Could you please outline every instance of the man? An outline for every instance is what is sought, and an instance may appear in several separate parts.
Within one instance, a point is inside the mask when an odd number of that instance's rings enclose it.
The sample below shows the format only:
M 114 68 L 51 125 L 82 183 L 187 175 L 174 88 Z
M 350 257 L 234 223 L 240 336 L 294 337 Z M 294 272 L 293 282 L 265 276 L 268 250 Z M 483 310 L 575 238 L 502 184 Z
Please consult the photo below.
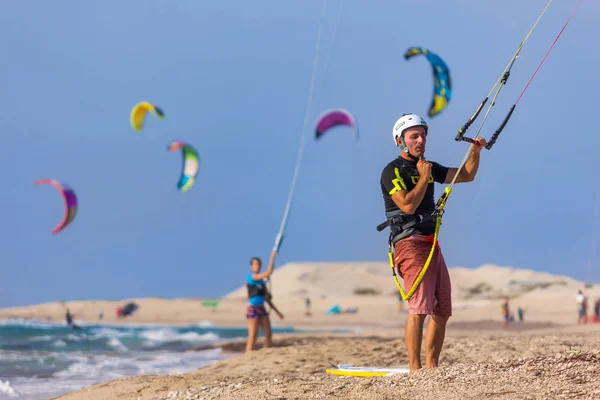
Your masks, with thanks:
M 434 183 L 450 183 L 458 170 L 425 160 L 425 155 L 428 127 L 424 119 L 415 114 L 404 114 L 395 123 L 393 129 L 394 144 L 401 147 L 400 156 L 389 163 L 383 170 L 381 176 L 381 185 L 387 218 L 402 219 L 401 224 L 404 225 L 412 219 L 417 224 L 414 228 L 406 230 L 399 229 L 396 225 L 390 226 L 394 251 L 394 261 L 397 272 L 403 278 L 406 291 L 410 290 L 427 259 L 431 248 L 436 219 L 429 217 L 435 208 Z M 424 322 L 427 315 L 432 315 L 427 328 L 426 345 L 426 368 L 437 367 L 444 339 L 446 323 L 452 313 L 450 280 L 448 271 L 440 249 L 437 245 L 430 265 L 421 283 L 408 302 L 409 308 L 405 338 L 411 372 L 422 368 L 420 355 Z M 486 143 L 485 139 L 477 138 L 471 146 L 471 155 L 459 173 L 455 182 L 469 182 L 474 180 L 479 164 L 480 152 Z
M 65 317 L 67 325 L 68 326 L 75 330 L 77 330 L 81 329 L 79 326 L 74 323 L 73 318 L 74 317 L 71 313 L 69 309 L 70 308 L 66 308 Z
M 73 316 L 70 312 L 69 308 L 66 308 L 65 315 L 66 322 L 68 326 L 72 326 L 73 324 Z
M 576 299 L 578 306 L 578 324 L 586 324 L 587 322 L 587 297 L 583 294 L 582 290 L 579 290 Z

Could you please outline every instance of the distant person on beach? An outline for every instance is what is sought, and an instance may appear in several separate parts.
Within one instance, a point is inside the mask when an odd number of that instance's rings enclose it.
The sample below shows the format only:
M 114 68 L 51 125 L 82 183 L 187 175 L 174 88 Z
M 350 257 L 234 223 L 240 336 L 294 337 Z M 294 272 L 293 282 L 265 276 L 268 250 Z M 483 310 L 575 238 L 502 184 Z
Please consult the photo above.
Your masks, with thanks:
M 390 241 L 393 247 L 393 260 L 395 271 L 403 278 L 407 293 L 411 290 L 431 251 L 436 224 L 432 214 L 435 210 L 434 187 L 435 183 L 449 183 L 456 177 L 455 183 L 474 181 L 478 169 L 481 151 L 486 143 L 485 139 L 478 137 L 471 146 L 470 155 L 460 172 L 455 168 L 446 167 L 436 162 L 426 160 L 424 156 L 428 134 L 428 126 L 424 119 L 417 115 L 408 113 L 401 116 L 394 125 L 392 130 L 394 143 L 401 148 L 400 155 L 383 168 L 380 179 L 380 185 L 384 200 L 386 216 L 390 229 Z M 411 372 L 422 367 L 420 354 L 425 318 L 430 315 L 425 342 L 427 368 L 437 367 L 444 340 L 447 321 L 452 314 L 451 285 L 449 273 L 440 246 L 436 244 L 428 269 L 413 295 L 408 301 L 408 317 L 405 330 L 405 339 Z
M 600 321 L 600 298 L 598 298 L 595 303 L 594 308 L 594 312 L 596 319 L 596 321 Z
M 306 316 L 310 316 L 312 315 L 311 310 L 311 300 L 308 296 L 305 301 L 306 311 Z
M 501 307 L 501 310 L 503 315 L 504 321 L 504 327 L 507 328 L 509 327 L 509 323 L 510 323 L 512 319 L 511 318 L 509 302 L 509 298 L 507 297 L 506 297 L 504 302 Z
M 588 305 L 587 302 L 587 298 L 583 293 L 581 289 L 580 291 L 579 289 L 577 297 L 576 295 L 576 300 L 578 307 L 578 324 L 586 324 L 587 322 L 587 309 Z
M 265 301 L 270 301 L 270 295 L 267 290 L 265 280 L 271 276 L 273 272 L 276 256 L 281 242 L 281 238 L 278 234 L 274 248 L 271 254 L 268 266 L 266 271 L 261 273 L 262 262 L 260 258 L 254 256 L 250 262 L 251 272 L 247 277 L 248 303 L 246 312 L 246 316 L 248 323 L 248 339 L 246 347 L 246 352 L 252 351 L 255 344 L 259 328 L 262 328 L 263 334 L 265 338 L 265 348 L 271 347 L 272 341 L 272 336 L 271 325 L 269 315 L 264 305 Z M 271 305 L 271 306 L 283 319 L 283 316 Z
M 519 322 L 523 322 L 524 318 L 524 310 L 523 308 L 519 306 L 517 311 L 519 320 Z

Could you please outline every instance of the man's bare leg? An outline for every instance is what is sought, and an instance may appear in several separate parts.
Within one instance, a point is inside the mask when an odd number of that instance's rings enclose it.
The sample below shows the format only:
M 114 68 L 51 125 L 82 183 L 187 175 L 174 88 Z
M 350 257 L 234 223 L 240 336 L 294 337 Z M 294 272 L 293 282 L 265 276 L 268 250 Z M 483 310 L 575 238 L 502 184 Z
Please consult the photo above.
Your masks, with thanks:
M 421 349 L 423 330 L 423 326 L 426 315 L 424 314 L 409 314 L 408 317 L 405 329 L 405 340 L 408 354 L 410 373 L 422 367 L 420 355 Z
M 426 368 L 432 368 L 437 367 L 439 363 L 439 359 L 445 336 L 446 324 L 449 317 L 444 317 L 433 315 L 431 315 L 427 328 L 426 337 Z

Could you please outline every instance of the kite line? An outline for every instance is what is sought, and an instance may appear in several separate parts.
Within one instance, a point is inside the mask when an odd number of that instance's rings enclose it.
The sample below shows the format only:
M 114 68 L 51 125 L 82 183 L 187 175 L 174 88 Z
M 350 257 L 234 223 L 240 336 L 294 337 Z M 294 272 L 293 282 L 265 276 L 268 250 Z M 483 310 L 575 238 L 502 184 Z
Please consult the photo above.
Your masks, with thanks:
M 316 45 L 311 79 L 309 89 L 309 93 L 304 115 L 304 119 L 303 126 L 301 131 L 300 140 L 294 172 L 288 198 L 278 234 L 281 238 L 284 234 L 291 207 L 296 184 L 304 152 L 306 131 L 308 126 L 311 108 L 315 96 L 315 90 L 316 77 L 318 66 L 322 32 L 326 14 L 327 0 L 324 0 L 322 5 L 321 14 L 317 35 Z M 343 0 L 341 1 L 338 17 L 335 24 L 334 31 L 330 46 L 331 46 L 325 62 L 325 72 L 329 64 L 331 49 L 333 46 L 337 33 L 338 25 L 339 25 L 343 8 Z

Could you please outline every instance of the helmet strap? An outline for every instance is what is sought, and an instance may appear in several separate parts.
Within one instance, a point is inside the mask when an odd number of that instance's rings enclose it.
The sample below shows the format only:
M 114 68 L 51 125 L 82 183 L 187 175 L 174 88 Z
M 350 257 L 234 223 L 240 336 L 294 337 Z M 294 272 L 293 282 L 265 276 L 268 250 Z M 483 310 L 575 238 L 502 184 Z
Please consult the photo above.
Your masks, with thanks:
M 409 157 L 415 161 L 418 161 L 419 159 L 411 154 L 409 151 L 408 147 L 407 147 L 403 137 L 403 133 L 399 136 L 401 144 L 402 151 L 406 152 L 406 153 Z

